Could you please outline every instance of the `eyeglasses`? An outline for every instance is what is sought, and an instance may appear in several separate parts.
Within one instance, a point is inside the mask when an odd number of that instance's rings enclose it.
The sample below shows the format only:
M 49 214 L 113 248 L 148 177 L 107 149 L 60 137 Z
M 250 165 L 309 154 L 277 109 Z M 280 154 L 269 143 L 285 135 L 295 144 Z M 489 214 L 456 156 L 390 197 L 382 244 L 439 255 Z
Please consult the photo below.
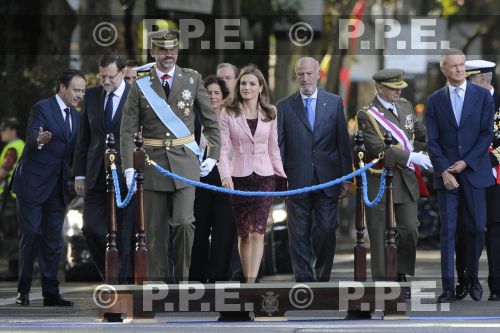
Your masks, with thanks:
M 104 81 L 104 80 L 109 79 L 111 81 L 115 79 L 120 73 L 122 73 L 120 70 L 117 74 L 113 75 L 99 74 L 101 73 L 97 74 L 97 77 Z
M 81 95 L 85 95 L 86 91 L 85 89 L 72 89 L 72 91 L 74 94 Z

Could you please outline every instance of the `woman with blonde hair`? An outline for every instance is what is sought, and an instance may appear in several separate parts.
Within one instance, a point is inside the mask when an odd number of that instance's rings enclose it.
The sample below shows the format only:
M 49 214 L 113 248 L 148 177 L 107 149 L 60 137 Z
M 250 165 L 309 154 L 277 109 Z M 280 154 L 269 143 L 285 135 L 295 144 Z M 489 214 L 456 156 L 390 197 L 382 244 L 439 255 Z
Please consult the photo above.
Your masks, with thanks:
M 283 169 L 277 138 L 277 129 L 276 108 L 269 103 L 269 93 L 267 84 L 260 70 L 253 66 L 248 66 L 241 71 L 237 79 L 235 87 L 224 104 L 220 118 L 221 141 L 222 145 L 219 168 L 222 184 L 225 188 L 252 191 L 274 191 L 277 186 L 281 188 L 286 187 L 286 175 Z M 272 203 L 272 197 L 254 197 L 232 196 L 231 205 L 238 233 L 238 246 L 244 272 L 247 282 L 255 282 L 263 255 L 265 230 L 269 213 Z M 230 149 L 234 153 L 230 162 L 227 156 Z

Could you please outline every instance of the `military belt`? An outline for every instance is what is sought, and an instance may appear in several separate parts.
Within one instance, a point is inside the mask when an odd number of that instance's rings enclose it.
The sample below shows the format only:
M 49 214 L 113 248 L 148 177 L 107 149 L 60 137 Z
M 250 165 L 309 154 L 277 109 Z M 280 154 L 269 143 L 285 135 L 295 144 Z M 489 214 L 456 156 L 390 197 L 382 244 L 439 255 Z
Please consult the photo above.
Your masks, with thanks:
M 192 135 L 180 138 L 172 139 L 162 139 L 148 138 L 144 138 L 144 144 L 145 146 L 156 147 L 163 147 L 168 148 L 172 147 L 185 145 L 195 141 L 195 137 L 193 133 Z

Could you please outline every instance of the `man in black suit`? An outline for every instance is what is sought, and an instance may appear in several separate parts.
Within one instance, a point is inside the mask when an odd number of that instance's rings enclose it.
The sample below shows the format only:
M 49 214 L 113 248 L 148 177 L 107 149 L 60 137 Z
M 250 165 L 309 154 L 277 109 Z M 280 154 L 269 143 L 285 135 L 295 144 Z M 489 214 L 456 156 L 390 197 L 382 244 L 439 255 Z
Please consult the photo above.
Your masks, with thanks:
M 74 169 L 75 177 L 75 189 L 78 195 L 83 196 L 85 205 L 82 230 L 90 249 L 92 257 L 100 274 L 105 277 L 105 257 L 107 226 L 106 174 L 104 162 L 107 134 L 112 133 L 116 143 L 120 142 L 120 128 L 122 111 L 130 86 L 124 80 L 124 72 L 125 64 L 121 57 L 114 55 L 105 55 L 99 59 L 99 74 L 102 84 L 89 88 L 85 96 L 81 123 L 75 151 Z M 122 209 L 116 209 L 117 216 L 119 261 L 119 283 L 125 283 L 132 282 L 131 247 L 134 218 L 133 201 L 128 206 Z M 121 170 L 121 161 L 118 143 L 115 147 L 118 153 L 116 162 L 122 193 L 126 193 L 127 189 Z
M 283 163 L 290 189 L 296 189 L 327 182 L 338 178 L 352 171 L 352 160 L 349 139 L 341 97 L 316 88 L 319 77 L 319 63 L 314 58 L 304 57 L 296 62 L 295 69 L 299 91 L 277 103 L 279 144 Z M 287 202 L 288 221 L 290 240 L 291 259 L 296 281 L 329 281 L 336 244 L 337 216 L 337 200 L 346 196 L 350 186 L 349 182 L 307 194 L 290 197 Z
M 19 247 L 20 256 L 17 304 L 29 306 L 29 293 L 31 288 L 34 260 L 38 256 L 41 275 L 43 302 L 44 306 L 72 306 L 73 302 L 66 300 L 60 295 L 57 274 L 63 245 L 62 232 L 66 206 L 70 196 L 68 186 L 68 169 L 73 156 L 80 116 L 75 108 L 85 93 L 86 84 L 84 74 L 76 70 L 67 70 L 58 77 L 55 96 L 38 102 L 33 106 L 28 124 L 25 148 L 15 171 L 13 179 L 13 191 L 16 195 L 20 235 L 21 239 Z

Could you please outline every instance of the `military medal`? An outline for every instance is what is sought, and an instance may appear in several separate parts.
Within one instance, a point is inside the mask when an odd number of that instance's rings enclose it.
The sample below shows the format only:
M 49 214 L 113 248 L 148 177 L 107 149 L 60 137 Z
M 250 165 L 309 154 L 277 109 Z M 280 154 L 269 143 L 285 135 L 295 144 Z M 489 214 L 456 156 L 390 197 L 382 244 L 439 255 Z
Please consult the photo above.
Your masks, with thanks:
M 193 103 L 191 91 L 189 89 L 186 89 L 182 90 L 181 95 L 183 100 L 179 101 L 178 104 L 179 109 L 183 109 L 183 113 L 184 117 L 189 117 L 190 113 L 190 109 Z
M 409 132 L 413 131 L 414 123 L 413 115 L 406 115 L 405 126 L 405 127 Z

